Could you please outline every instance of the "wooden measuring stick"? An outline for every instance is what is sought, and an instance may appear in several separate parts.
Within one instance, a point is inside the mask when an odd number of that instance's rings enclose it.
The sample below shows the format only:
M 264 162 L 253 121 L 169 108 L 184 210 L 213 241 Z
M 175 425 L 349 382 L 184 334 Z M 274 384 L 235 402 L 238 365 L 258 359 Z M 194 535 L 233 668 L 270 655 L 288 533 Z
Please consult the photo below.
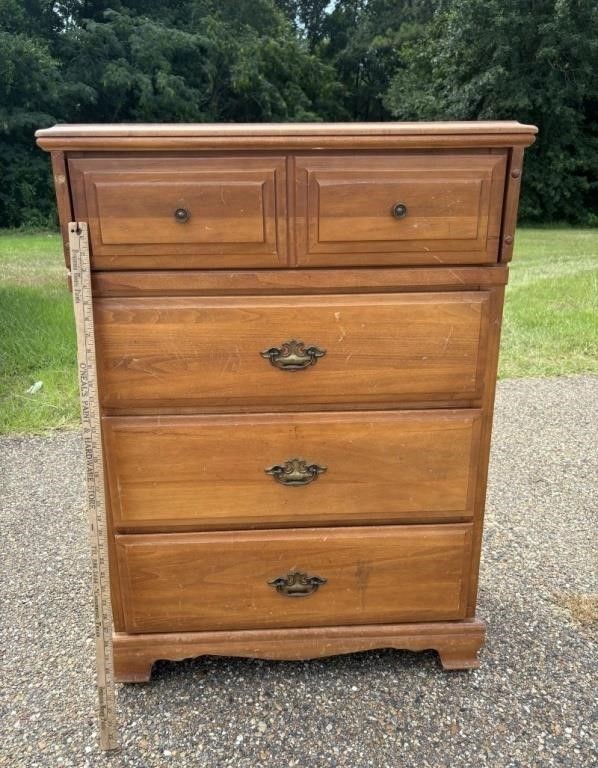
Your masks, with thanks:
M 80 394 L 82 426 L 86 468 L 87 503 L 91 551 L 95 621 L 95 631 L 100 745 L 103 750 L 117 749 L 116 703 L 112 647 L 112 615 L 109 578 L 108 553 L 108 541 L 104 484 L 104 475 L 93 314 L 88 234 L 87 224 L 83 222 L 72 222 L 68 224 L 74 309 L 77 339 L 78 374 Z

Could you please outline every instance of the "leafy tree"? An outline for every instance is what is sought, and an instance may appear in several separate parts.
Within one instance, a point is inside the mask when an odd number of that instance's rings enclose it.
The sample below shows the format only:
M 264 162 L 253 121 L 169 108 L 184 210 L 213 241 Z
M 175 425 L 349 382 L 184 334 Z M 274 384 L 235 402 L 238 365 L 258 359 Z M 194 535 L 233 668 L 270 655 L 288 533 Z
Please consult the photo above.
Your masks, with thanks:
M 34 129 L 57 122 L 385 120 L 392 119 L 516 119 L 539 124 L 540 136 L 527 159 L 522 212 L 527 219 L 597 222 L 598 206 L 596 171 L 598 167 L 598 5 L 592 0 L 205 0 L 0 0 L 0 222 L 0 226 L 45 223 L 55 217 L 48 158 L 34 146 Z
M 0 4 L 0 112 L 0 174 L 2 181 L 0 188 L 0 226 L 14 226 L 24 222 L 44 224 L 53 219 L 52 191 L 47 160 L 34 150 L 33 133 L 38 126 L 55 122 L 59 90 L 59 64 L 53 57 L 42 35 L 50 32 L 44 9 L 40 9 L 37 28 L 38 36 L 27 34 L 28 18 L 18 3 L 2 0 Z
M 391 120 L 392 115 L 384 100 L 391 81 L 400 65 L 400 50 L 405 39 L 413 34 L 413 30 L 430 21 L 436 3 L 432 0 L 347 0 L 336 4 L 322 25 L 325 34 L 320 43 L 321 55 L 334 65 L 338 77 L 345 87 L 344 109 L 349 119 L 370 121 Z
M 333 119 L 339 90 L 332 67 L 314 55 L 273 0 L 238 3 L 231 0 L 147 0 L 85 0 L 56 3 L 31 0 L 23 5 L 15 0 L 0 0 L 0 167 L 5 183 L 0 191 L 0 226 L 47 222 L 54 209 L 47 157 L 34 147 L 34 129 L 59 121 L 101 122 L 140 121 L 286 121 Z
M 329 8 L 337 3 L 332 3 L 327 0 L 278 0 L 278 5 L 292 22 L 297 33 L 307 39 L 312 51 L 324 37 Z
M 592 0 L 442 0 L 429 25 L 422 27 L 412 39 L 405 41 L 399 53 L 401 67 L 392 80 L 386 99 L 387 108 L 399 119 L 515 119 L 538 124 L 540 129 L 538 140 L 528 153 L 521 212 L 524 218 L 536 220 L 565 220 L 590 223 L 598 221 L 597 170 L 598 166 L 598 5 Z

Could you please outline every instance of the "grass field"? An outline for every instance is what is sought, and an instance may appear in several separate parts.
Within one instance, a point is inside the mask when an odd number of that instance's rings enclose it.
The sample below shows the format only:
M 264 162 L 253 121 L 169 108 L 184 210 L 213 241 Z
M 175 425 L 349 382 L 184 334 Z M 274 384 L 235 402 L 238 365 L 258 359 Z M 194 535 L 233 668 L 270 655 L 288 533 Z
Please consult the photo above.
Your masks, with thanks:
M 37 432 L 76 424 L 79 417 L 75 361 L 76 357 L 74 328 L 71 297 L 66 287 L 64 264 L 59 236 L 55 234 L 0 233 L 0 433 L 15 432 Z M 43 388 L 36 395 L 29 395 L 25 392 L 35 381 L 43 381 Z
M 75 343 L 71 298 L 66 287 L 60 239 L 55 233 L 0 232 L 0 433 L 35 432 L 74 425 L 79 419 L 75 370 Z M 521 228 L 518 232 L 506 302 L 502 341 L 500 377 L 546 376 L 598 371 L 598 229 Z M 43 388 L 36 394 L 27 394 L 26 390 L 37 381 L 43 381 Z

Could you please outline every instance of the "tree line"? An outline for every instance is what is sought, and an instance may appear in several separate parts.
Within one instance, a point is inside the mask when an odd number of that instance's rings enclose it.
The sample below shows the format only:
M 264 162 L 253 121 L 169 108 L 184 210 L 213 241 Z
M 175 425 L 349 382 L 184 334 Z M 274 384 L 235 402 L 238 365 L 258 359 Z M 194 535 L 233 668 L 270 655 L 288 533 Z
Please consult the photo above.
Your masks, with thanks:
M 258 0 L 0 0 L 0 227 L 53 224 L 56 220 L 48 158 L 34 146 L 33 130 L 59 122 L 225 122 L 515 119 L 540 126 L 538 141 L 528 152 L 520 217 L 528 221 L 598 225 L 598 2 L 591 0 Z

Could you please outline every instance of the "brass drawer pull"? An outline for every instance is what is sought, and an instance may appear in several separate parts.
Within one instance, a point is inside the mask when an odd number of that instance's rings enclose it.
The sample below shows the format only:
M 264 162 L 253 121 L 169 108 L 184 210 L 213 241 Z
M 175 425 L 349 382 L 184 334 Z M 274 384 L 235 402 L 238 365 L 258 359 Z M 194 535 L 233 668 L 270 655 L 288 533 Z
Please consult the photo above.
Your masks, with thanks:
M 308 464 L 305 460 L 298 458 L 293 458 L 285 462 L 284 465 L 274 465 L 265 469 L 266 474 L 273 476 L 275 480 L 285 485 L 293 486 L 306 485 L 317 479 L 319 475 L 326 471 L 327 467 L 314 464 Z
M 407 206 L 402 203 L 395 203 L 392 208 L 392 214 L 395 218 L 399 219 L 404 218 L 407 214 Z
M 273 366 L 285 371 L 294 371 L 304 369 L 316 363 L 318 359 L 326 354 L 326 350 L 315 346 L 305 347 L 305 343 L 294 339 L 283 343 L 280 347 L 273 347 L 263 351 L 260 353 L 263 358 L 268 359 Z
M 306 573 L 298 571 L 288 572 L 287 576 L 280 576 L 266 583 L 276 588 L 278 593 L 291 597 L 301 597 L 310 595 L 317 591 L 319 587 L 327 582 L 325 578 L 317 576 L 308 576 Z

